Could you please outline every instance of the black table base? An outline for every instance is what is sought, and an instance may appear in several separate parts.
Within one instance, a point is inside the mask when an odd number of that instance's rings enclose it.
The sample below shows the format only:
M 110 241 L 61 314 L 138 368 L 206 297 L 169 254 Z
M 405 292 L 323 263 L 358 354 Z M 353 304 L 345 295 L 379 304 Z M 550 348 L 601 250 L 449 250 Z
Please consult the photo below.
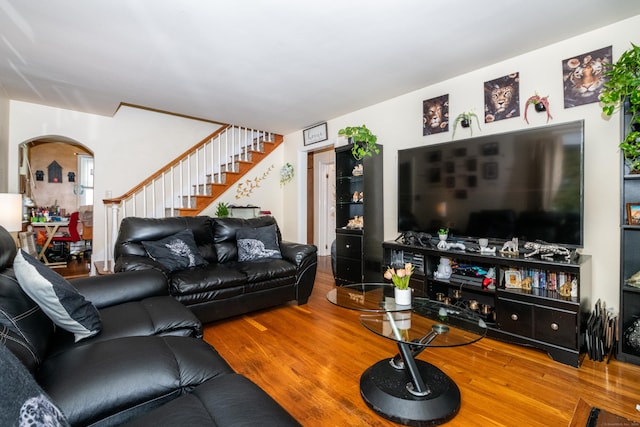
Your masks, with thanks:
M 409 390 L 413 388 L 411 376 L 407 370 L 392 367 L 388 358 L 375 364 L 366 370 L 361 377 L 360 384 L 361 395 L 368 406 L 374 411 L 383 417 L 392 421 L 411 426 L 433 426 L 447 422 L 456 415 L 460 407 L 460 393 L 458 387 L 446 374 L 436 367 L 421 360 L 414 360 L 420 377 L 426 379 L 426 385 L 429 391 L 425 396 L 417 396 Z

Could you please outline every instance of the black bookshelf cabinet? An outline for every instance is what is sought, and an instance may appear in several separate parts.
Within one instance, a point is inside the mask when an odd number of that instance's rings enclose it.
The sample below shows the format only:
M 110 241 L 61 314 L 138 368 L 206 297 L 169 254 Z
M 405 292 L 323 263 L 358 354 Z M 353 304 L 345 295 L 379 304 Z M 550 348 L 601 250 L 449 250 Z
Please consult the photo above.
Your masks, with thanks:
M 335 148 L 336 183 L 336 285 L 342 285 L 364 282 L 378 282 L 382 280 L 381 266 L 382 262 L 383 216 L 383 146 L 378 144 L 381 153 L 356 161 L 351 152 L 351 145 Z M 357 217 L 362 218 L 362 227 L 349 227 L 349 222 Z
M 640 174 L 632 173 L 622 157 L 620 228 L 621 232 L 620 275 L 620 288 L 618 352 L 617 359 L 622 361 L 640 365 L 640 349 L 632 347 L 624 333 L 636 322 L 640 320 L 640 288 L 628 285 L 628 279 L 640 271 L 640 225 L 632 224 L 627 215 L 627 203 L 640 204 Z M 626 110 L 625 104 L 625 112 L 622 116 L 622 139 L 628 130 L 631 116 Z
M 482 315 L 487 323 L 489 337 L 520 345 L 530 346 L 547 352 L 554 360 L 578 368 L 584 356 L 584 331 L 591 304 L 591 256 L 583 255 L 569 261 L 561 260 L 550 261 L 520 256 L 487 255 L 462 250 L 440 250 L 436 248 L 406 245 L 395 241 L 383 242 L 384 256 L 384 266 L 398 267 L 410 261 L 415 267 L 410 286 L 424 292 L 433 300 L 443 295 L 451 299 L 451 303 L 469 307 L 469 301 L 475 301 L 480 307 L 484 305 L 490 308 L 489 312 Z M 441 256 L 448 258 L 458 265 L 469 266 L 487 271 L 492 267 L 495 272 L 495 289 L 482 287 L 482 280 L 471 280 L 461 276 L 453 276 L 447 280 L 436 279 L 433 273 L 437 271 Z M 553 278 L 557 290 L 550 290 L 548 283 L 545 288 L 533 287 L 527 290 L 518 288 L 507 288 L 505 281 L 516 270 L 522 279 L 535 276 Z M 561 296 L 557 289 L 566 280 L 577 280 L 577 295 L 565 297 Z

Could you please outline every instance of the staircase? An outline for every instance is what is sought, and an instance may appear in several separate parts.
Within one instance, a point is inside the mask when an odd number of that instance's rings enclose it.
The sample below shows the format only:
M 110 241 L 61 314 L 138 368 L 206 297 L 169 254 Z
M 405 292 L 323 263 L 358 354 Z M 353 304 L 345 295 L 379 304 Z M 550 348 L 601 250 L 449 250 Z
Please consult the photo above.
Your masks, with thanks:
M 192 147 L 184 153 L 120 197 L 104 199 L 105 213 L 105 245 L 104 249 L 105 259 L 101 270 L 108 271 L 113 270 L 113 245 L 117 237 L 120 222 L 124 217 L 131 216 L 158 218 L 176 216 L 190 216 L 199 214 L 239 180 L 278 146 L 282 143 L 284 137 L 269 132 L 231 125 L 223 125 L 222 127 Z

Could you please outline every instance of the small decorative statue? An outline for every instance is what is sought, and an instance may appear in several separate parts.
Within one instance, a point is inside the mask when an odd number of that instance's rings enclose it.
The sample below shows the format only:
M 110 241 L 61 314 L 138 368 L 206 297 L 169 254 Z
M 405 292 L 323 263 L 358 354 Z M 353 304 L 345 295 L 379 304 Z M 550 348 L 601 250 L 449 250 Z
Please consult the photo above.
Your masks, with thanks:
M 491 289 L 491 290 L 495 289 L 495 285 L 496 281 L 495 276 L 495 270 L 492 266 L 487 272 L 484 279 L 483 278 L 482 287 L 485 289 Z
M 510 255 L 519 255 L 518 238 L 514 238 L 510 241 L 505 242 L 501 250 L 500 251 L 501 254 Z
M 534 242 L 525 242 L 524 248 L 528 250 L 532 250 L 532 252 L 526 253 L 523 257 L 528 258 L 537 255 L 542 259 L 552 260 L 555 255 L 559 255 L 563 256 L 566 260 L 570 260 L 571 256 L 571 252 L 569 249 L 555 245 L 550 245 L 543 242 L 542 243 Z
M 445 257 L 441 257 L 440 262 L 438 266 L 438 270 L 434 274 L 434 278 L 439 279 L 445 279 L 443 280 L 449 279 L 452 273 L 452 268 L 450 264 L 450 259 Z

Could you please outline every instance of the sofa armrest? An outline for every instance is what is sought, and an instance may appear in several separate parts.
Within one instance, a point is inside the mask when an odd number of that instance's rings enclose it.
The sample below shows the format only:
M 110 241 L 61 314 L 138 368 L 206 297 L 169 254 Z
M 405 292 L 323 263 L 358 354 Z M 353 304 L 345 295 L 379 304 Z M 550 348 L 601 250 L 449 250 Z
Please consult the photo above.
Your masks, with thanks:
M 168 285 L 166 276 L 160 272 L 152 270 L 135 271 L 131 271 L 114 274 L 73 279 L 69 281 L 87 300 L 92 302 L 98 308 L 102 308 L 131 301 L 135 301 L 154 296 L 162 296 L 169 295 Z
M 114 271 L 119 272 L 143 270 L 148 270 L 152 269 L 157 270 L 168 276 L 170 272 L 165 266 L 151 258 L 146 256 L 136 255 L 124 255 L 117 258 L 114 265 Z
M 280 246 L 281 254 L 284 259 L 293 263 L 299 268 L 309 256 L 316 257 L 317 255 L 317 247 L 314 245 L 297 243 L 285 241 L 281 241 Z

